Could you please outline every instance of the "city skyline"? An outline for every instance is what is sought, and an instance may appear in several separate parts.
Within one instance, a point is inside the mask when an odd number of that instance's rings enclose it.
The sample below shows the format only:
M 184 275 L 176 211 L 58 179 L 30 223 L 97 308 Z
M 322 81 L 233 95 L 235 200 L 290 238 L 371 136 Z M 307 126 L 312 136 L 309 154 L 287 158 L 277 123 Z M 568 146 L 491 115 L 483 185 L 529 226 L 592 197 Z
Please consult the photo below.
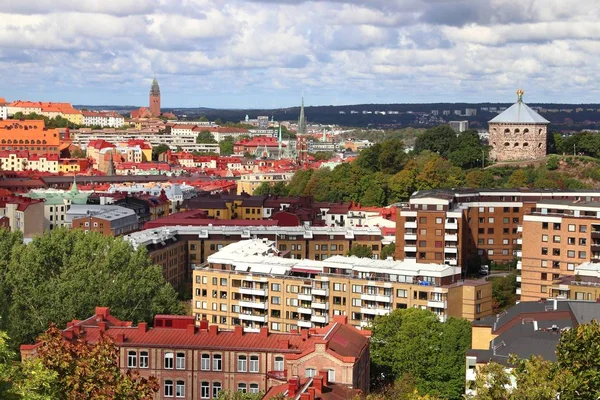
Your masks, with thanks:
M 333 0 L 320 2 L 284 0 L 214 2 L 206 0 L 166 2 L 156 0 L 91 2 L 57 1 L 18 2 L 10 0 L 0 5 L 0 67 L 13 73 L 0 76 L 0 96 L 10 100 L 68 101 L 80 105 L 147 105 L 148 89 L 155 74 L 161 84 L 163 107 L 274 108 L 297 106 L 303 92 L 308 106 L 376 103 L 513 102 L 515 87 L 525 87 L 528 103 L 597 103 L 599 89 L 590 83 L 598 68 L 598 40 L 600 33 L 595 23 L 600 12 L 593 1 L 580 1 L 577 8 L 565 9 L 564 1 L 436 1 L 422 0 L 370 1 Z

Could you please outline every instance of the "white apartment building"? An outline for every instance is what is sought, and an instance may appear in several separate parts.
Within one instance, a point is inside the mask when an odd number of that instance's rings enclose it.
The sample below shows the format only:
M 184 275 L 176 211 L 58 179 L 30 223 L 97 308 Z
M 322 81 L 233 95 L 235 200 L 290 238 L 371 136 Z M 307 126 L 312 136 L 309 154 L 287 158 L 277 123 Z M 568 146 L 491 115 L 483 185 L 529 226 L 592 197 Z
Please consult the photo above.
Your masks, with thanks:
M 124 117 L 115 112 L 103 112 L 87 111 L 83 111 L 83 121 L 84 125 L 89 126 L 96 126 L 118 128 L 123 127 L 125 123 Z

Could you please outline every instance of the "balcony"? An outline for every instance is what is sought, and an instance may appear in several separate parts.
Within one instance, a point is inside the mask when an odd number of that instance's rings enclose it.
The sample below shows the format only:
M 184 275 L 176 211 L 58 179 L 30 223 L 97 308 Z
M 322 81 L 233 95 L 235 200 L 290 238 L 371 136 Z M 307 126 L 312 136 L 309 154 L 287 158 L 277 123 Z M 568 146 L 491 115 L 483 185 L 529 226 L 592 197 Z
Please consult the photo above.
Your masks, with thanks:
M 405 234 L 404 236 L 404 240 L 415 241 L 417 240 L 417 235 L 415 234 Z
M 392 308 L 361 308 L 361 313 L 371 315 L 387 315 L 391 312 Z
M 522 245 L 522 238 L 517 238 L 516 242 L 518 245 Z
M 405 229 L 416 229 L 417 227 L 417 222 L 416 220 L 414 221 L 405 221 L 404 226 Z
M 516 293 L 517 295 L 521 295 L 521 288 L 516 288 Z
M 297 322 L 298 327 L 303 328 L 312 328 L 312 323 L 311 321 L 299 320 Z
M 298 307 L 298 313 L 302 314 L 306 314 L 311 315 L 312 313 L 312 309 L 310 308 Z
M 249 288 L 240 287 L 239 289 L 239 293 L 254 296 L 266 296 L 268 295 L 268 291 L 267 289 Z
M 404 249 L 405 253 L 416 253 L 417 251 L 417 247 L 415 246 L 404 246 Z
M 259 322 L 266 323 L 268 319 L 267 315 L 261 315 L 243 314 L 239 314 L 239 318 L 240 320 L 249 321 Z
M 445 247 L 444 249 L 444 253 L 458 254 L 457 253 L 458 249 L 455 247 Z
M 457 260 L 455 259 L 446 259 L 444 260 L 445 264 L 453 266 L 457 266 Z
M 263 310 L 268 308 L 268 303 L 266 302 L 262 302 L 244 301 L 240 301 L 239 304 L 240 307 L 263 309 Z
M 469 381 L 475 381 L 476 379 L 476 369 L 474 368 L 468 368 L 466 372 L 466 380 Z
M 321 315 L 314 315 L 311 317 L 311 321 L 317 323 L 323 324 L 327 324 L 329 322 L 328 317 L 327 315 L 319 316 Z
M 427 307 L 434 308 L 440 308 L 444 309 L 447 308 L 447 301 L 445 301 L 429 300 L 427 303 Z
M 458 234 L 445 234 L 444 236 L 444 240 L 447 241 L 451 241 L 455 242 L 458 241 Z
M 329 310 L 329 303 L 321 302 L 314 302 L 314 300 L 311 304 L 311 307 L 314 309 L 325 310 Z
M 522 268 L 522 261 L 518 261 L 516 266 L 517 270 L 521 270 Z
M 268 371 L 267 373 L 267 377 L 272 379 L 276 379 L 282 381 L 287 381 L 287 370 L 282 370 L 284 371 Z
M 367 294 L 361 294 L 361 300 L 366 301 L 371 301 L 382 302 L 391 303 L 392 301 L 392 296 L 379 295 Z
M 302 294 L 298 294 L 298 299 L 302 301 L 312 301 L 312 295 L 310 294 L 306 294 L 300 293 Z
M 517 250 L 515 253 L 516 257 L 521 258 L 522 258 L 522 252 L 521 250 Z
M 600 231 L 594 230 L 592 230 L 591 233 L 591 238 L 594 239 L 600 239 Z
M 519 283 L 521 282 L 521 277 L 522 276 L 518 275 L 516 277 L 516 282 L 520 282 Z
M 448 230 L 457 230 L 458 228 L 458 223 L 456 222 L 450 222 L 446 221 L 445 224 L 445 229 Z
M 312 290 L 312 295 L 315 296 L 325 296 L 325 297 L 329 296 L 329 289 L 318 289 L 313 287 Z

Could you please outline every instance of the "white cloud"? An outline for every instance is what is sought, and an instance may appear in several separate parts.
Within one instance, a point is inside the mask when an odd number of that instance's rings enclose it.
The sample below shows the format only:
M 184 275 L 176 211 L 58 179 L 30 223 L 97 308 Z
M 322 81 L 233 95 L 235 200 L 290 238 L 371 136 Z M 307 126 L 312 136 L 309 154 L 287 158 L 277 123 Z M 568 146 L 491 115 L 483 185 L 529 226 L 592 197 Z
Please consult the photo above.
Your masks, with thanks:
M 432 101 L 459 101 L 464 97 L 472 100 L 511 101 L 516 86 L 523 85 L 536 101 L 590 101 L 581 97 L 598 91 L 594 84 L 600 63 L 600 11 L 595 0 L 581 0 L 574 6 L 563 0 L 131 0 L 83 1 L 79 0 L 2 0 L 0 4 L 0 68 L 11 73 L 0 75 L 0 96 L 10 98 L 49 98 L 91 103 L 145 103 L 149 80 L 157 73 L 167 105 L 245 106 L 274 105 L 286 106 L 305 89 L 308 103 L 312 97 L 336 103 L 393 102 L 411 101 L 415 98 Z

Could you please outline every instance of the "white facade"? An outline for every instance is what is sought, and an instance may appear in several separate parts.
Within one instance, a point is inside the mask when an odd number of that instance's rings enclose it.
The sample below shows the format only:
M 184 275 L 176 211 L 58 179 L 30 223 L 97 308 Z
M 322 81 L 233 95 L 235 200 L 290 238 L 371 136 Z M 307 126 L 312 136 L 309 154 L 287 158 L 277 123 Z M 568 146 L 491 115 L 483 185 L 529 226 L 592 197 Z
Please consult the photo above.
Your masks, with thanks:
M 0 120 L 6 120 L 8 117 L 8 107 L 5 105 L 7 104 L 0 104 Z
M 83 121 L 84 125 L 89 126 L 96 126 L 118 128 L 124 126 L 125 122 L 124 117 L 120 115 L 115 113 L 91 112 L 83 112 Z

